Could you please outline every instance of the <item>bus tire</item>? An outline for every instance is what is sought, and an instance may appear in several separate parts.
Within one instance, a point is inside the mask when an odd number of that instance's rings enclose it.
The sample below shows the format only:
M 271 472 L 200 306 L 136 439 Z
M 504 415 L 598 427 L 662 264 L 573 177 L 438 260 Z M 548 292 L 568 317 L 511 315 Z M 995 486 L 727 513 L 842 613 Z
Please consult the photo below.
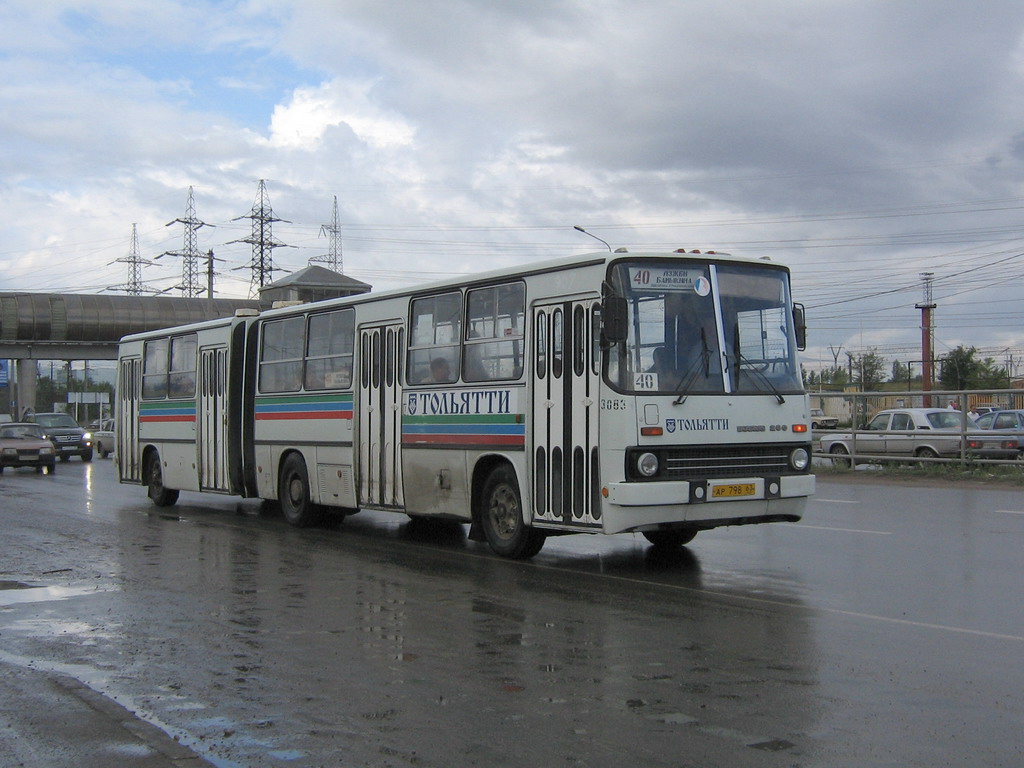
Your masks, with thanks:
M 323 514 L 322 506 L 312 503 L 306 466 L 302 456 L 296 453 L 290 453 L 282 465 L 279 482 L 279 501 L 283 515 L 288 523 L 297 527 L 307 527 L 320 521 Z
M 697 534 L 698 530 L 694 528 L 683 528 L 679 529 L 644 531 L 641 533 L 653 546 L 662 549 L 677 549 L 691 542 Z
M 498 467 L 491 472 L 483 486 L 480 520 L 484 535 L 492 551 L 501 556 L 513 559 L 527 559 L 537 554 L 543 546 L 547 533 L 527 525 L 523 520 L 521 496 L 514 473 L 508 465 Z
M 179 495 L 179 490 L 166 488 L 163 483 L 162 476 L 162 469 L 159 454 L 154 451 L 149 456 L 146 463 L 145 477 L 148 488 L 147 495 L 156 506 L 161 507 L 173 506 L 177 502 Z

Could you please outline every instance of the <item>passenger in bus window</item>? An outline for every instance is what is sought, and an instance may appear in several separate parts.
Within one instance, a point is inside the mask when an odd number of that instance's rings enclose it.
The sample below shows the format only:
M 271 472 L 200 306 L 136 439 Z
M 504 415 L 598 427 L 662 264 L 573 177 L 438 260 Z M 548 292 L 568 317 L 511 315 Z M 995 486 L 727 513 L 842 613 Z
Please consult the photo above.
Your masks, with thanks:
M 653 363 L 648 370 L 649 373 L 654 373 L 658 375 L 658 389 L 671 389 L 677 386 L 679 379 L 679 373 L 675 366 L 672 352 L 667 347 L 659 346 L 654 349 L 653 354 Z
M 450 383 L 452 380 L 450 369 L 450 365 L 447 359 L 443 357 L 436 357 L 430 361 L 430 373 L 423 383 Z

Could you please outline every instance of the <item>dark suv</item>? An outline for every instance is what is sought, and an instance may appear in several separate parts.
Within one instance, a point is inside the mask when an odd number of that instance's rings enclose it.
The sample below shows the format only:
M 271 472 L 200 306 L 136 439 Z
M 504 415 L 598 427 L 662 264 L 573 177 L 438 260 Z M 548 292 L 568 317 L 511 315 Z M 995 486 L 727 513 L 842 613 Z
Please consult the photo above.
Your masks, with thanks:
M 68 461 L 71 456 L 77 455 L 85 462 L 91 461 L 93 456 L 93 448 L 91 434 L 82 428 L 68 413 L 37 413 L 28 417 L 27 421 L 39 424 L 48 438 L 54 445 L 61 460 Z

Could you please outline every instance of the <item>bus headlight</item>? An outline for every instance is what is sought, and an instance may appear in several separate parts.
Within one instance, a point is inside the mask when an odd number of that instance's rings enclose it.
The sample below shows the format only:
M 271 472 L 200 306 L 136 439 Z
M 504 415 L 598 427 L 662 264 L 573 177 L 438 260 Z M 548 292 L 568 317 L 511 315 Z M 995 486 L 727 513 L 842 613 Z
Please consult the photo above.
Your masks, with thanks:
M 637 460 L 637 469 L 640 474 L 646 477 L 652 477 L 657 474 L 659 468 L 659 464 L 657 456 L 649 451 L 640 455 Z
M 809 454 L 806 448 L 800 447 L 791 451 L 789 458 L 789 462 L 792 468 L 798 471 L 802 471 L 807 468 L 810 460 Z

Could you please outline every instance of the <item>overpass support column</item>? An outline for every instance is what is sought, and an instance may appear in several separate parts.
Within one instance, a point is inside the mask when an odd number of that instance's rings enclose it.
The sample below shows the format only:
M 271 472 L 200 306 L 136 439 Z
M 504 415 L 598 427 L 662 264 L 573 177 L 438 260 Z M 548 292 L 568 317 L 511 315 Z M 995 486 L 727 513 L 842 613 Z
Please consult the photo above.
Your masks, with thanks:
M 16 364 L 16 371 L 17 393 L 16 397 L 18 409 L 18 414 L 12 414 L 12 418 L 21 419 L 27 407 L 35 411 L 38 375 L 36 359 L 17 359 Z

